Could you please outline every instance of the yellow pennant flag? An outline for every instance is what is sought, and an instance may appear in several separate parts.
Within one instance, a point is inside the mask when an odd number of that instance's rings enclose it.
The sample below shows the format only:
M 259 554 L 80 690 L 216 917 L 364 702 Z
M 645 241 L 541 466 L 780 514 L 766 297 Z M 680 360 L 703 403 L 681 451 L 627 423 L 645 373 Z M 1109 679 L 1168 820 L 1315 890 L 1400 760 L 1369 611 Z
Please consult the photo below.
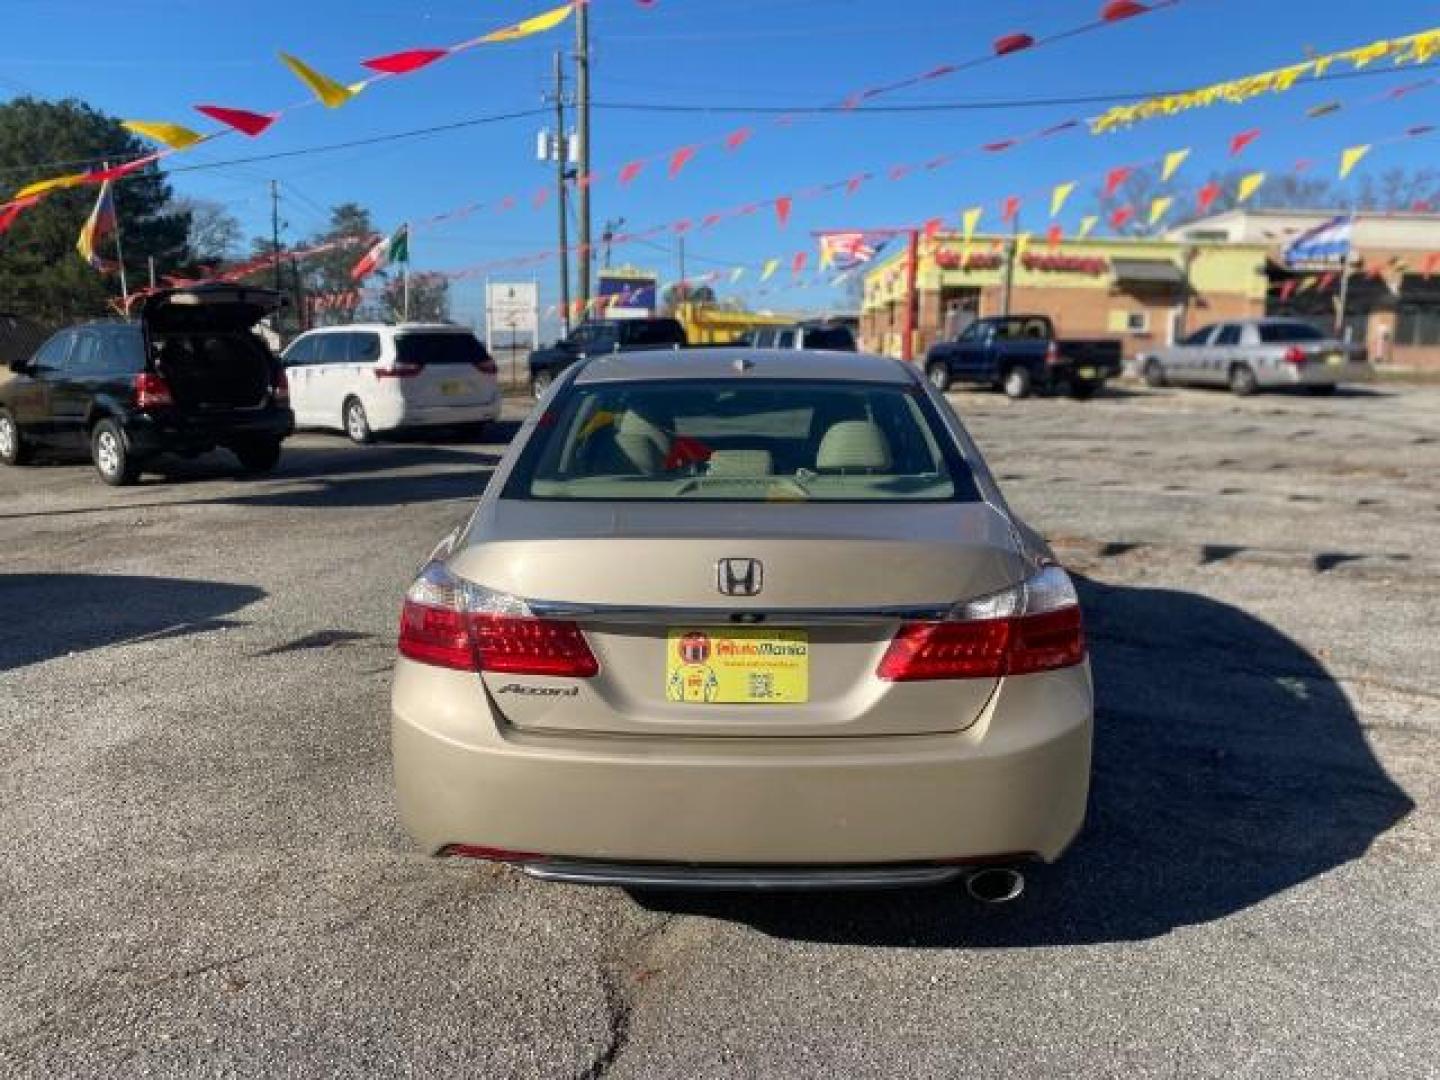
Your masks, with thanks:
M 1168 153 L 1164 159 L 1161 178 L 1163 182 L 1168 182 L 1189 157 L 1191 153 L 1189 147 Z
M 33 183 L 21 189 L 12 197 L 14 201 L 48 193 L 52 191 L 79 186 L 85 179 L 87 174 L 71 174 L 64 176 L 58 177 Z
M 184 150 L 203 141 L 203 136 L 196 132 L 179 124 L 159 121 L 123 120 L 121 126 L 133 133 L 160 143 L 174 150 Z
M 1151 204 L 1149 214 L 1149 222 L 1153 227 L 1167 214 L 1173 204 L 1173 198 L 1168 196 L 1154 198 Z
M 1342 152 L 1339 175 L 1342 180 L 1348 177 L 1355 167 L 1371 150 L 1371 146 L 1367 144 L 1348 148 Z
M 983 212 L 983 207 L 975 207 L 965 211 L 962 217 L 962 229 L 964 242 L 968 245 L 975 233 Z
M 1242 203 L 1246 202 L 1256 193 L 1266 180 L 1266 173 L 1258 172 L 1246 176 L 1241 179 L 1237 191 L 1237 202 Z
M 1052 191 L 1051 208 L 1051 218 L 1058 216 L 1076 186 L 1073 181 L 1057 185 Z
M 333 109 L 342 106 L 355 95 L 355 89 L 341 84 L 317 71 L 295 56 L 282 52 L 278 55 L 282 61 L 315 95 L 328 108 Z
M 574 9 L 575 4 L 566 4 L 515 24 L 489 33 L 478 39 L 479 43 L 494 43 L 512 41 L 550 30 L 566 20 Z
M 765 263 L 759 280 L 763 282 L 769 279 L 778 270 L 780 263 L 780 259 L 776 258 L 772 258 Z
M 1092 215 L 1083 218 L 1081 222 L 1076 238 L 1082 240 L 1088 237 L 1097 225 L 1099 220 L 1098 216 Z
M 1028 232 L 1022 232 L 1016 237 L 1015 246 L 1015 257 L 1019 259 L 1023 258 L 1032 240 L 1032 233 Z

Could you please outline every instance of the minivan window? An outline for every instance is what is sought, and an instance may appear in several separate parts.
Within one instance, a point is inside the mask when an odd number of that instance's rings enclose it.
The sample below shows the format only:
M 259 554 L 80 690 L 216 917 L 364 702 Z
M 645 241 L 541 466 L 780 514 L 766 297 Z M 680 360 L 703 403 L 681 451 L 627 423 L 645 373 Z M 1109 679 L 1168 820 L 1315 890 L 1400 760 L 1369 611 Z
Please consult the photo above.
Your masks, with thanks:
M 284 355 L 284 363 L 288 366 L 302 366 L 312 363 L 318 351 L 317 347 L 318 337 L 314 336 L 302 336 L 293 343 Z
M 536 428 L 518 461 L 501 498 L 560 501 L 883 502 L 976 501 L 979 496 L 971 473 L 928 398 L 908 386 L 837 381 L 759 380 L 738 386 L 731 380 L 677 380 L 636 383 L 572 384 L 546 412 L 554 420 Z
M 349 340 L 351 335 L 344 333 L 332 333 L 317 336 L 318 355 L 313 362 L 320 364 L 342 364 L 349 361 Z
M 804 335 L 804 342 L 807 349 L 846 351 L 856 351 L 856 345 L 854 336 L 848 327 L 822 327 L 806 328 Z
M 776 344 L 778 348 L 785 349 L 790 349 L 795 347 L 795 332 L 792 330 L 785 330 L 778 333 Z
M 1235 345 L 1240 342 L 1241 328 L 1238 324 L 1227 324 L 1222 326 L 1215 340 L 1215 345 Z
M 51 371 L 60 371 L 64 366 L 65 360 L 69 351 L 72 335 L 68 332 L 61 332 L 50 339 L 37 351 L 32 364 L 33 368 Z
M 1196 331 L 1183 339 L 1180 343 L 1183 346 L 1192 347 L 1205 345 L 1214 330 L 1214 326 L 1210 325 Z
M 481 364 L 489 358 L 485 348 L 473 334 L 465 332 L 443 332 L 409 332 L 396 337 L 396 354 L 398 363 L 424 366 L 431 365 Z
M 686 340 L 683 329 L 677 321 L 669 319 L 637 320 L 631 322 L 623 322 L 618 325 L 622 328 L 622 340 L 628 344 L 638 346 L 660 346 L 683 345 Z
M 373 363 L 379 359 L 382 349 L 380 336 L 372 332 L 357 332 L 351 334 L 351 363 Z
M 1281 323 L 1262 323 L 1257 326 L 1261 343 L 1272 344 L 1324 340 L 1327 336 L 1312 325 L 1298 321 Z

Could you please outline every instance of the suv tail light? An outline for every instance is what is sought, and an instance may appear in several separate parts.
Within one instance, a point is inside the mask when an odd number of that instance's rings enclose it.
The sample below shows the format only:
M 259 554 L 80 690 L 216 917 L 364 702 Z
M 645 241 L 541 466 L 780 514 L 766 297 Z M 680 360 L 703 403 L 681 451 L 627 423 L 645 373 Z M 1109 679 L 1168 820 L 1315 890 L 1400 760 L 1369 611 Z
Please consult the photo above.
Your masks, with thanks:
M 133 383 L 135 408 L 142 410 L 171 407 L 174 403 L 170 387 L 164 377 L 155 372 L 143 372 L 136 375 Z
M 487 589 L 454 576 L 439 562 L 427 564 L 407 593 L 400 622 L 399 653 L 421 663 L 463 671 L 587 678 L 597 674 L 600 667 L 579 627 L 570 621 L 535 618 L 523 600 Z
M 492 375 L 498 375 L 499 371 L 496 361 L 488 355 L 486 355 L 474 363 L 475 368 L 483 374 Z
M 1299 346 L 1292 346 L 1286 350 L 1283 356 L 1285 362 L 1291 364 L 1302 364 L 1308 361 L 1308 354 Z
M 272 386 L 272 397 L 276 403 L 288 403 L 290 396 L 290 392 L 287 374 L 283 368 L 277 371 Z
M 373 369 L 376 379 L 399 378 L 411 378 L 420 375 L 424 369 L 424 365 L 411 363 L 397 362 L 390 368 L 377 366 Z
M 1045 364 L 1048 366 L 1054 366 L 1059 364 L 1062 359 L 1058 342 L 1051 340 L 1048 346 L 1045 357 Z
M 999 593 L 957 605 L 943 621 L 907 623 L 900 628 L 877 669 L 877 677 L 891 682 L 973 678 L 993 678 L 1054 670 L 1079 664 L 1086 656 L 1082 619 L 1074 586 L 1066 572 L 1058 566 L 1047 566 L 1025 581 Z

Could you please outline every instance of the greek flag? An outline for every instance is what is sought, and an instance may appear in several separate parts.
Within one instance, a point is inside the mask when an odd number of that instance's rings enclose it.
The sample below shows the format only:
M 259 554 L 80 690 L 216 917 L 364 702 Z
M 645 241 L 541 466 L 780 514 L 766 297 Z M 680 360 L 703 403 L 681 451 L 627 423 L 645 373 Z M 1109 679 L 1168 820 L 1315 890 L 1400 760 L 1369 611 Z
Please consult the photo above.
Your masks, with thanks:
M 1284 250 L 1285 265 L 1291 266 L 1321 262 L 1334 262 L 1346 260 L 1350 255 L 1354 218 L 1350 216 L 1341 216 L 1331 220 L 1298 236 Z

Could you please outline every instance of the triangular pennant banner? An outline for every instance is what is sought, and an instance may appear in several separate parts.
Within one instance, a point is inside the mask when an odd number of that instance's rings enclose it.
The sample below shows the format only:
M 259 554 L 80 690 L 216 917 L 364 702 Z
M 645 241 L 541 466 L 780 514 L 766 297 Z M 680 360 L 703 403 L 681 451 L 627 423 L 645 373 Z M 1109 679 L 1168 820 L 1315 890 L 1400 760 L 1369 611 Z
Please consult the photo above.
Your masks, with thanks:
M 1133 173 L 1133 167 L 1127 166 L 1122 166 L 1111 169 L 1107 174 L 1103 190 L 1103 197 L 1108 199 L 1113 197 L 1119 189 Z
M 1346 149 L 1342 152 L 1339 175 L 1342 180 L 1348 177 L 1356 166 L 1371 150 L 1371 145 L 1360 145 Z
M 683 147 L 675 151 L 670 158 L 669 167 L 669 178 L 675 178 L 695 156 L 698 148 L 692 145 Z
M 1003 203 L 1001 217 L 1004 222 L 1011 222 L 1015 220 L 1018 215 L 1021 204 L 1021 199 L 1017 196 L 1007 196 Z
M 788 223 L 790 217 L 793 201 L 790 196 L 784 196 L 774 199 L 774 207 L 779 227 L 784 228 Z
M 1079 229 L 1077 233 L 1077 238 L 1084 241 L 1093 231 L 1099 221 L 1098 215 L 1090 215 L 1082 218 Z
M 1169 182 L 1191 154 L 1190 148 L 1183 148 L 1166 154 L 1163 162 L 1161 178 L 1162 182 Z
M 1052 192 L 1050 213 L 1052 218 L 1059 215 L 1076 186 L 1075 182 L 1066 182 L 1055 187 Z
M 480 43 L 496 43 L 516 40 L 546 31 L 555 27 L 569 17 L 575 5 L 567 4 L 515 24 L 489 33 L 478 39 Z
M 1051 224 L 1047 230 L 1046 238 L 1048 248 L 1054 251 L 1060 247 L 1063 239 L 1063 228 L 1058 224 Z
M 1231 140 L 1229 148 L 1229 155 L 1234 158 L 1241 153 L 1262 134 L 1260 129 L 1249 129 L 1234 136 Z
M 364 67 L 384 74 L 401 75 L 416 71 L 448 55 L 448 49 L 414 49 L 365 60 L 361 62 Z
M 773 258 L 766 261 L 763 268 L 760 278 L 761 282 L 767 281 L 777 270 L 781 262 L 778 258 Z
M 1218 183 L 1212 181 L 1203 186 L 1197 194 L 1197 209 L 1202 213 L 1208 212 L 1222 193 L 1222 189 Z
M 1173 203 L 1173 198 L 1168 196 L 1154 198 L 1150 206 L 1149 215 L 1149 225 L 1154 226 L 1167 214 Z
M 178 124 L 161 121 L 148 121 L 128 120 L 122 122 L 121 126 L 136 134 L 162 144 L 174 150 L 184 150 L 201 142 L 204 137 L 195 131 Z
M 1249 200 L 1259 189 L 1263 184 L 1266 178 L 1266 173 L 1258 172 L 1247 175 L 1240 180 L 1237 190 L 1237 202 L 1243 203 Z
M 962 232 L 964 241 L 967 245 L 974 236 L 983 212 L 983 207 L 974 207 L 965 211 L 962 216 Z
M 749 127 L 745 127 L 736 130 L 728 135 L 725 140 L 725 148 L 730 151 L 736 150 L 742 146 L 749 140 L 753 133 L 753 129 Z
M 636 178 L 643 168 L 646 163 L 642 160 L 637 160 L 628 163 L 621 168 L 618 177 L 619 183 L 623 185 L 628 184 Z
M 346 86 L 317 71 L 295 56 L 282 52 L 278 55 L 282 61 L 312 92 L 320 102 L 330 109 L 338 108 L 355 96 L 356 90 Z
M 278 118 L 275 114 L 262 114 L 240 109 L 208 105 L 197 105 L 195 110 L 252 138 L 257 137 L 265 132 Z

